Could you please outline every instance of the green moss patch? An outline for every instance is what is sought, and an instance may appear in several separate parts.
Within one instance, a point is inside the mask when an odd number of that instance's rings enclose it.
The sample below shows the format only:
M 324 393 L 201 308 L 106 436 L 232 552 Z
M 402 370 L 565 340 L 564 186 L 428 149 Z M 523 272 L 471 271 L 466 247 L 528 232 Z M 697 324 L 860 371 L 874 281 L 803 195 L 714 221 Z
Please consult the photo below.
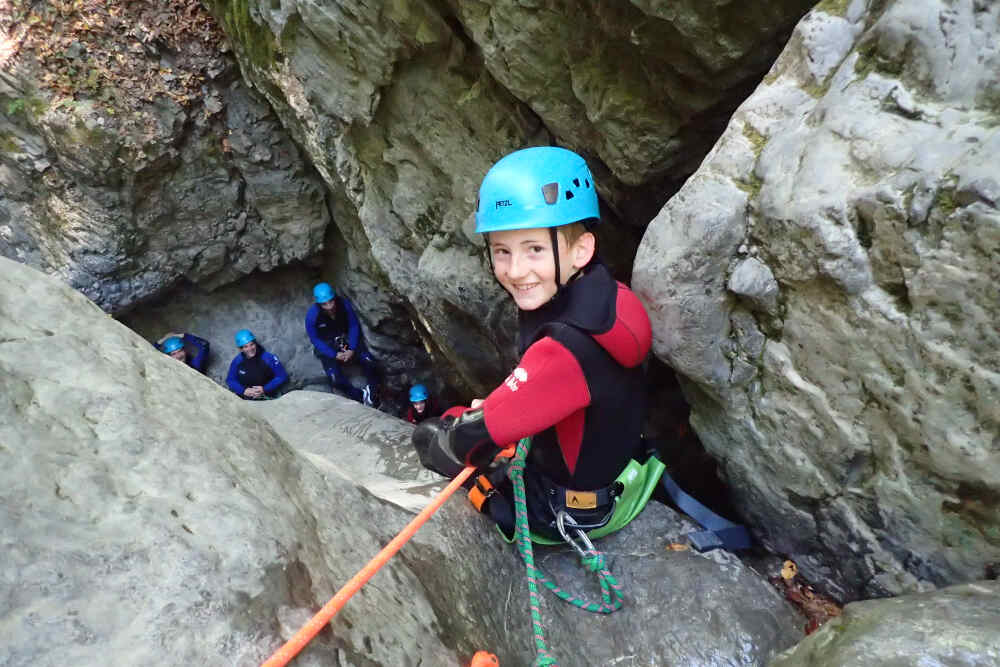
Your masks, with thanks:
M 830 15 L 842 17 L 845 16 L 851 0 L 823 0 L 817 4 L 814 9 L 826 13 Z
M 749 140 L 753 148 L 754 155 L 759 157 L 768 140 L 768 138 L 761 133 L 749 123 L 744 122 L 743 127 L 743 136 Z
M 280 51 L 274 36 L 268 28 L 257 23 L 250 14 L 250 0 L 207 0 L 212 12 L 222 23 L 228 36 L 237 44 L 239 49 L 253 65 L 261 69 L 271 69 Z

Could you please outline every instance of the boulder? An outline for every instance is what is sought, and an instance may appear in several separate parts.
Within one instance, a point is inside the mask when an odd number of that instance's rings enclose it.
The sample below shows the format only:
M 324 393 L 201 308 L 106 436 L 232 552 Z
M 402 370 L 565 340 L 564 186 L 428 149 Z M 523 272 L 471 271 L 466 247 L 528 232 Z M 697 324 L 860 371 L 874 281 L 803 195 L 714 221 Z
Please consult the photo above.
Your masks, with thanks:
M 726 131 L 699 169 L 649 226 L 636 258 L 634 284 L 653 320 L 655 354 L 680 373 L 697 433 L 719 463 L 741 510 L 770 549 L 795 559 L 804 575 L 843 600 L 915 591 L 984 577 L 984 567 L 1000 558 L 1000 377 L 997 367 L 1000 247 L 998 97 L 1000 7 L 992 3 L 955 4 L 933 0 L 897 0 L 885 2 L 823 2 L 799 24 L 785 50 L 753 95 L 735 113 Z
M 1000 663 L 1000 581 L 979 581 L 922 594 L 913 594 L 890 599 L 859 602 L 846 605 L 843 615 L 830 621 L 819 630 L 769 663 L 769 667 L 875 667 L 897 665 L 947 665 L 951 667 L 988 667 Z

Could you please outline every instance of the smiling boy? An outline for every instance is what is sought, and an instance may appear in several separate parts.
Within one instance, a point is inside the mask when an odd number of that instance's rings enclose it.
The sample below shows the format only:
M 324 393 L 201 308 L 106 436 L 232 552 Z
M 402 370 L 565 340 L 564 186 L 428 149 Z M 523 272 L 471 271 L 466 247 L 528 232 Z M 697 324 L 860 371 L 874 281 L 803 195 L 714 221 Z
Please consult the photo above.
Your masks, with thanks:
M 475 231 L 484 234 L 494 275 L 518 307 L 520 361 L 509 377 L 483 400 L 473 402 L 474 409 L 452 408 L 443 419 L 424 421 L 415 431 L 412 439 L 424 465 L 451 478 L 466 465 L 487 466 L 502 445 L 533 436 L 524 471 L 530 528 L 543 538 L 557 539 L 556 518 L 563 511 L 581 526 L 621 528 L 633 515 L 611 520 L 624 490 L 621 477 L 629 465 L 642 458 L 641 424 L 645 411 L 644 361 L 651 345 L 651 325 L 643 306 L 629 288 L 615 280 L 596 256 L 596 238 L 591 228 L 599 222 L 599 206 L 593 178 L 582 157 L 558 147 L 536 147 L 517 151 L 499 160 L 486 175 L 480 188 Z M 492 473 L 485 482 L 481 475 L 476 486 L 487 490 L 479 504 L 509 536 L 512 531 L 511 482 Z

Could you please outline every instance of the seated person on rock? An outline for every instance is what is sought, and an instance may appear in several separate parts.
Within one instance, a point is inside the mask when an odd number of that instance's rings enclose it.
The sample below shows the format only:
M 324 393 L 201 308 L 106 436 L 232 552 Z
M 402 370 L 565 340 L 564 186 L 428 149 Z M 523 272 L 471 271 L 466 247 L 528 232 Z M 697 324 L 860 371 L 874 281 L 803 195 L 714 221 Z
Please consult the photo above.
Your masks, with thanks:
M 170 333 L 160 339 L 155 346 L 161 351 L 175 359 L 184 363 L 198 371 L 204 373 L 204 369 L 210 348 L 209 341 L 189 333 Z
M 436 401 L 431 397 L 425 385 L 421 384 L 414 384 L 409 391 L 409 400 L 410 404 L 405 417 L 408 422 L 417 424 L 429 418 L 438 417 L 441 415 L 441 411 L 438 407 Z
M 260 400 L 277 397 L 280 387 L 288 381 L 289 377 L 277 356 L 266 350 L 259 344 L 251 331 L 247 329 L 242 329 L 235 334 L 235 342 L 240 351 L 231 362 L 227 377 L 227 385 L 237 395 L 247 400 Z
M 325 282 L 316 284 L 313 290 L 314 301 L 305 318 L 305 324 L 308 335 L 314 347 L 314 353 L 320 359 L 332 390 L 338 389 L 354 400 L 373 407 L 378 401 L 378 370 L 376 361 L 368 351 L 364 342 L 360 326 L 352 304 L 345 296 L 337 295 L 331 286 Z M 366 386 L 360 390 L 352 384 L 344 366 L 355 362 L 359 364 L 366 379 Z
M 651 345 L 651 324 L 643 305 L 630 289 L 615 280 L 596 255 L 596 238 L 591 228 L 599 222 L 599 204 L 592 175 L 582 157 L 558 147 L 534 147 L 510 153 L 491 168 L 481 183 L 475 230 L 484 235 L 494 276 L 518 306 L 520 362 L 510 374 L 485 400 L 474 400 L 471 408 L 450 408 L 442 419 L 428 419 L 416 427 L 412 439 L 424 466 L 452 478 L 469 465 L 485 470 L 503 446 L 531 436 L 523 474 L 532 540 L 550 543 L 560 541 L 557 516 L 561 512 L 596 538 L 620 528 L 641 511 L 660 473 L 647 471 L 640 430 L 645 408 L 644 362 Z M 469 498 L 510 537 L 513 531 L 512 484 L 505 468 L 495 466 L 477 479 Z M 651 485 L 643 480 L 656 474 Z

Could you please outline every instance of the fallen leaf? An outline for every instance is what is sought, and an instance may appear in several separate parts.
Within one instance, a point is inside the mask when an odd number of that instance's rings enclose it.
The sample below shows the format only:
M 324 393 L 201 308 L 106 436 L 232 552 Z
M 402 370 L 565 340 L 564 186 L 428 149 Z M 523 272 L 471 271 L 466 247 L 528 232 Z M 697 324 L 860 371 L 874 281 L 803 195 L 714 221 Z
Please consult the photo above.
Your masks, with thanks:
M 676 551 L 685 551 L 690 550 L 690 545 L 681 543 L 669 543 L 666 548 L 667 550 Z
M 797 567 L 793 560 L 785 560 L 781 572 L 781 577 L 786 580 L 790 580 L 794 578 L 797 574 Z

